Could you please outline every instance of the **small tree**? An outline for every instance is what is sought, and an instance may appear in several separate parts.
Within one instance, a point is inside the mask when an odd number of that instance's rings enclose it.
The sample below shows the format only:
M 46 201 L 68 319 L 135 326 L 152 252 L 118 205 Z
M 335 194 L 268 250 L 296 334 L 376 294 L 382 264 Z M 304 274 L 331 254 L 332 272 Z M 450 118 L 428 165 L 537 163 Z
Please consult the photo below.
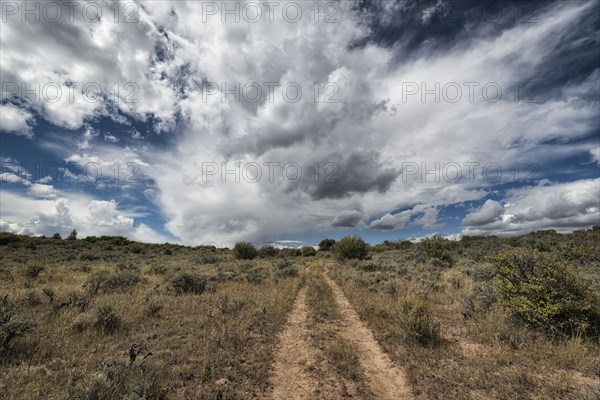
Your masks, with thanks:
M 345 259 L 366 259 L 368 255 L 369 251 L 369 246 L 361 237 L 357 236 L 345 236 L 338 241 L 334 247 L 334 252 L 338 258 Z
M 62 238 L 60 234 L 61 233 L 56 232 L 58 233 L 54 233 L 52 237 L 52 239 L 54 239 L 61 240 Z
M 77 238 L 77 232 L 74 228 L 69 235 L 68 238 L 68 240 L 76 240 Z
M 318 246 L 319 247 L 319 251 L 331 251 L 336 243 L 337 242 L 333 239 L 324 239 L 322 240 L 321 240 Z
M 246 259 L 250 260 L 256 258 L 258 254 L 256 247 L 250 243 L 245 241 L 241 241 L 236 243 L 234 247 L 234 252 L 236 259 Z

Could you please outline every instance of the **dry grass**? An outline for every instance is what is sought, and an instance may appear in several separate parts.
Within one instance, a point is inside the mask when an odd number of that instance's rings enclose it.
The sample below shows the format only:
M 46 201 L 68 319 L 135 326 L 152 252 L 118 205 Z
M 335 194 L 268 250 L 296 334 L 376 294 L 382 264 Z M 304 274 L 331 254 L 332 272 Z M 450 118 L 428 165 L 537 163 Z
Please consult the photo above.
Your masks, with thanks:
M 360 361 L 357 348 L 338 334 L 342 318 L 337 307 L 332 289 L 324 279 L 322 269 L 314 263 L 307 280 L 307 301 L 310 310 L 312 339 L 313 346 L 319 350 L 321 358 L 312 372 L 319 377 L 320 385 L 324 386 L 328 383 L 325 377 L 329 374 L 331 388 L 321 388 L 324 399 L 326 393 L 333 391 L 346 398 L 354 398 L 366 400 L 373 398 L 373 394 L 368 386 L 366 375 Z
M 374 253 L 369 261 L 329 262 L 330 275 L 336 280 L 361 317 L 373 331 L 377 339 L 394 360 L 405 367 L 414 392 L 419 399 L 595 399 L 600 391 L 600 342 L 597 337 L 552 337 L 515 319 L 498 298 L 494 288 L 494 279 L 490 266 L 477 247 L 458 247 L 450 251 L 451 265 L 432 262 L 419 245 L 407 245 L 400 249 L 388 249 Z M 429 310 L 428 322 L 434 330 L 439 328 L 440 341 L 411 340 L 420 329 L 418 324 L 406 324 L 408 308 L 402 305 L 416 300 Z M 594 292 L 598 294 L 600 271 L 599 256 L 574 265 Z M 598 253 L 598 231 L 583 239 L 591 253 Z M 506 243 L 488 243 L 487 254 L 491 255 L 506 249 Z M 582 238 L 575 235 L 560 238 L 565 241 Z
M 35 328 L 29 333 L 13 339 L 0 355 L 0 393 L 11 399 L 43 398 L 48 399 L 113 399 L 117 398 L 176 399 L 256 398 L 268 390 L 274 338 L 282 328 L 301 282 L 297 274 L 284 272 L 295 268 L 293 261 L 281 265 L 282 259 L 236 261 L 230 252 L 172 246 L 129 244 L 121 246 L 75 241 L 52 243 L 52 240 L 36 240 L 35 250 L 17 245 L 1 246 L 0 295 L 16 305 L 18 318 L 35 322 Z M 32 273 L 32 266 L 43 266 L 43 270 Z M 191 279 L 180 281 L 182 275 Z
M 567 262 L 596 296 L 600 290 L 600 229 L 568 235 L 541 232 L 514 239 L 468 238 L 459 243 L 433 242 L 425 245 L 389 243 L 372 248 L 368 260 L 339 262 L 325 252 L 315 257 L 297 257 L 293 251 L 262 254 L 253 260 L 236 260 L 232 251 L 204 247 L 194 248 L 171 245 L 145 245 L 114 238 L 95 241 L 15 238 L 0 235 L 0 398 L 15 399 L 222 399 L 263 398 L 270 390 L 275 338 L 283 328 L 299 288 L 307 281 L 312 342 L 322 357 L 313 373 L 326 370 L 337 393 L 348 397 L 371 398 L 356 349 L 339 335 L 339 324 L 343 323 L 330 288 L 323 280 L 321 266 L 325 265 L 388 355 L 404 369 L 417 399 L 564 399 L 587 400 L 600 398 L 600 341 L 596 335 L 553 336 L 518 319 L 498 294 L 489 256 L 514 249 L 539 251 Z M 314 265 L 310 273 L 302 272 L 304 264 Z

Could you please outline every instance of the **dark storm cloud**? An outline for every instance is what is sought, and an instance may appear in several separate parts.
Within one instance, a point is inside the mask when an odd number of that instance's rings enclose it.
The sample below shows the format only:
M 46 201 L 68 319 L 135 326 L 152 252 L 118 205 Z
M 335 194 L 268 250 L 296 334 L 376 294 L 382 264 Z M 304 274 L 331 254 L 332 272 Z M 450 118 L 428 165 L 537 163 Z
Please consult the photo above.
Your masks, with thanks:
M 484 33 L 495 35 L 520 23 L 535 23 L 540 12 L 555 2 L 552 1 L 530 1 L 526 2 L 509 0 L 499 2 L 464 0 L 392 0 L 379 2 L 365 0 L 357 2 L 356 8 L 362 11 L 363 22 L 369 26 L 371 34 L 355 44 L 359 46 L 372 42 L 389 47 L 394 47 L 404 56 L 408 56 L 414 52 L 422 52 L 425 43 L 426 51 L 440 51 L 455 46 L 471 36 L 476 26 L 485 26 L 485 31 L 477 30 L 478 35 Z
M 331 174 L 326 176 L 317 183 L 311 180 L 312 177 L 307 176 L 303 183 L 306 185 L 305 190 L 310 194 L 313 199 L 336 198 L 342 198 L 348 196 L 353 193 L 364 193 L 372 191 L 376 191 L 380 193 L 385 193 L 397 177 L 400 172 L 392 168 L 387 168 L 380 160 L 379 152 L 371 151 L 361 152 L 355 152 L 343 157 L 338 155 L 334 155 L 326 159 L 321 165 L 333 165 L 330 170 Z

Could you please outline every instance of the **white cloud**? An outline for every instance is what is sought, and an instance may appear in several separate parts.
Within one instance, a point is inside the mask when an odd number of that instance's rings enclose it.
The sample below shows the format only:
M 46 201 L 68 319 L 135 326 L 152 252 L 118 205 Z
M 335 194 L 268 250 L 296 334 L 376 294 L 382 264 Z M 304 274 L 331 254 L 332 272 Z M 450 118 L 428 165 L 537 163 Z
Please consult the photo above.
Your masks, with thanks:
M 33 117 L 31 113 L 11 104 L 0 105 L 0 130 L 9 133 L 25 136 L 29 138 L 33 137 L 31 125 Z
M 89 210 L 88 218 L 89 222 L 98 226 L 114 228 L 118 229 L 124 227 L 132 227 L 133 225 L 134 219 L 123 215 L 117 211 L 117 203 L 113 200 L 109 201 L 91 200 L 88 206 L 88 212 Z
M 9 191 L 4 190 L 0 191 L 0 208 L 2 212 L 0 223 L 0 230 L 31 235 L 51 235 L 56 232 L 66 235 L 73 229 L 77 229 L 80 237 L 95 235 L 122 235 L 134 240 L 161 243 L 174 240 L 168 238 L 142 223 L 136 224 L 134 216 L 135 212 L 119 209 L 118 204 L 115 200 L 97 200 L 85 195 L 59 193 L 53 198 L 43 197 L 33 198 Z
M 440 226 L 437 222 L 437 208 L 420 204 L 415 206 L 411 209 L 395 213 L 395 214 L 388 213 L 378 219 L 372 221 L 369 225 L 370 228 L 380 230 L 399 230 L 410 224 L 414 226 L 420 226 L 426 229 L 432 229 Z
M 384 230 L 401 229 L 410 221 L 411 215 L 411 211 L 403 211 L 395 214 L 391 214 L 389 213 L 376 220 L 372 221 L 369 225 L 370 228 Z
M 592 158 L 596 163 L 600 165 L 600 147 L 595 147 L 597 148 L 590 149 L 590 154 Z
M 104 139 L 109 142 L 114 143 L 120 142 L 119 141 L 119 139 L 113 135 L 109 133 L 105 133 L 104 135 Z
M 55 188 L 51 185 L 37 183 L 33 183 L 28 189 L 28 193 L 33 196 L 43 198 L 53 198 L 57 197 L 57 192 Z
M 589 179 L 566 183 L 560 183 L 509 190 L 504 208 L 497 201 L 487 200 L 481 208 L 470 213 L 464 218 L 462 234 L 467 235 L 492 234 L 518 234 L 541 229 L 555 229 L 559 231 L 570 231 L 595 225 L 600 225 L 600 179 Z
M 508 182 L 510 173 L 506 170 L 501 182 L 489 182 L 481 177 L 481 165 L 491 161 L 506 168 L 516 162 L 552 161 L 553 154 L 545 143 L 557 138 L 580 139 L 597 128 L 597 70 L 586 84 L 567 83 L 556 95 L 539 103 L 515 102 L 510 87 L 514 82 L 527 83 L 544 65 L 595 4 L 575 2 L 548 6 L 535 24 L 518 24 L 494 35 L 480 34 L 478 26 L 470 26 L 469 39 L 438 53 L 419 52 L 398 62 L 397 50 L 366 40 L 371 33 L 351 2 L 339 2 L 338 24 L 314 23 L 311 17 L 292 24 L 280 19 L 252 24 L 222 23 L 218 15 L 201 24 L 202 2 L 144 2 L 139 24 L 115 24 L 109 17 L 94 25 L 80 19 L 65 26 L 10 23 L 3 25 L 2 50 L 3 80 L 33 83 L 54 80 L 66 91 L 66 81 L 97 82 L 105 93 L 118 81 L 121 97 L 128 95 L 123 86 L 127 81 L 137 84 L 137 103 L 88 102 L 79 95 L 73 103 L 65 95 L 56 103 L 31 104 L 47 120 L 68 128 L 85 127 L 77 149 L 65 159 L 79 164 L 96 163 L 106 172 L 116 163 L 135 162 L 140 177 L 153 181 L 145 193 L 165 216 L 167 230 L 188 245 L 200 242 L 271 241 L 318 229 L 355 226 L 371 219 L 370 229 L 401 229 L 410 223 L 430 230 L 438 226 L 437 207 L 484 198 L 495 184 Z M 157 129 L 172 130 L 176 114 L 181 116 L 171 147 L 117 146 L 119 135 L 107 133 L 99 144 L 93 140 L 100 134 L 85 122 L 116 111 L 130 118 L 157 118 Z M 272 102 L 266 100 L 266 90 L 258 102 L 221 100 L 220 92 L 205 99 L 199 84 L 208 80 L 232 88 L 236 83 L 299 82 L 304 94 L 296 104 L 284 100 L 278 87 Z M 406 161 L 432 168 L 435 163 L 463 162 L 478 161 L 477 179 L 452 182 L 418 174 L 407 176 L 398 175 Z M 263 178 L 258 182 L 222 182 L 218 175 L 208 183 L 202 183 L 202 165 L 207 162 L 237 162 L 263 165 Z M 87 215 L 107 228 L 121 228 L 132 234 L 134 222 L 109 202 L 90 205 L 90 198 L 76 215 Z M 430 95 L 423 103 L 420 94 L 403 99 L 403 85 L 411 81 L 431 87 L 457 81 L 464 94 L 457 102 L 434 101 Z M 268 181 L 265 162 L 299 162 L 304 175 L 298 184 L 283 180 L 280 171 L 274 182 Z M 487 203 L 466 222 L 503 224 L 510 218 L 507 211 L 496 221 L 497 204 Z M 504 90 L 503 100 L 493 103 L 481 97 L 483 84 L 497 82 Z M 335 103 L 324 102 L 329 93 L 322 86 L 316 103 L 311 88 L 314 82 L 333 82 Z M 424 23 L 447 12 L 447 3 L 441 0 L 422 17 Z M 404 9 L 408 2 L 385 2 L 387 12 Z M 470 100 L 465 82 L 478 82 L 475 98 Z M 582 151 L 577 145 L 564 144 L 560 152 Z M 332 170 L 324 167 L 332 165 L 337 182 L 323 182 Z M 311 3 L 302 2 L 303 15 L 312 16 Z M 134 139 L 147 136 L 127 128 Z M 73 60 L 72 68 L 65 69 L 65 59 Z M 320 165 L 318 176 L 309 168 Z M 410 208 L 398 214 L 392 210 Z
M 15 174 L 13 173 L 7 172 L 5 173 L 1 173 L 0 176 L 0 181 L 4 182 L 13 183 L 21 183 L 25 180 L 22 178 Z

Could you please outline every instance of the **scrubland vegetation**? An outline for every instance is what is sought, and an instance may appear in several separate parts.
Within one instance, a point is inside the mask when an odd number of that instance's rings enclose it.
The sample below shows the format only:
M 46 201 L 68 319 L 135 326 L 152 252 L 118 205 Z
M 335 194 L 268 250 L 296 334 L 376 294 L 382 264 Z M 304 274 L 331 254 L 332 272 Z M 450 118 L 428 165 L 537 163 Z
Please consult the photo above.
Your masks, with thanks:
M 341 397 L 374 398 L 354 346 L 336 334 L 336 326 L 342 319 L 324 275 L 333 278 L 390 358 L 405 370 L 412 391 L 417 399 L 596 399 L 600 397 L 600 228 L 568 234 L 543 231 L 515 238 L 465 237 L 456 242 L 434 237 L 420 243 L 388 242 L 371 247 L 355 236 L 327 242 L 317 252 L 312 248 L 279 250 L 269 245 L 256 250 L 250 243 L 239 243 L 234 250 L 135 243 L 121 237 L 93 237 L 84 239 L 32 238 L 0 232 L 0 397 L 11 399 L 221 399 L 268 398 L 272 384 L 272 370 L 277 341 L 300 288 L 306 286 L 312 344 L 321 350 L 323 364 L 331 367 L 342 388 Z
M 65 240 L 30 238 L 1 234 L 0 290 L 0 392 L 8 399 L 96 399 L 247 398 L 267 390 L 275 334 L 282 328 L 301 282 L 297 272 L 298 260 L 236 260 L 233 253 L 209 247 L 192 248 L 172 245 L 146 245 L 112 237 L 83 240 Z
M 338 282 L 357 311 L 395 362 L 404 366 L 416 397 L 426 399 L 600 399 L 600 343 L 599 339 L 600 305 L 600 230 L 596 229 L 564 235 L 549 231 L 538 232 L 516 238 L 502 239 L 494 237 L 465 237 L 459 242 L 433 238 L 418 244 L 407 242 L 395 243 L 389 242 L 373 247 L 369 260 L 347 260 L 341 263 L 329 262 L 330 275 Z

